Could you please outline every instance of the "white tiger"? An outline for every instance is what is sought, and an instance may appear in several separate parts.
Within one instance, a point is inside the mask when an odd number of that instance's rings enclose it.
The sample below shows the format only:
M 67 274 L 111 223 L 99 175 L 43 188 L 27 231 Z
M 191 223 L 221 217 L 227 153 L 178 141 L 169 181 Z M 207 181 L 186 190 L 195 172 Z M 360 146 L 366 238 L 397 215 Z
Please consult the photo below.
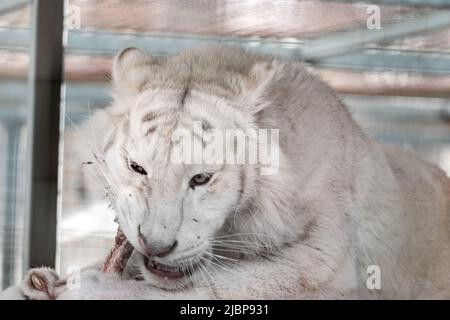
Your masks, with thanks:
M 68 289 L 59 283 L 58 276 L 48 270 L 35 270 L 48 280 L 53 299 L 242 299 L 450 298 L 449 247 L 450 225 L 450 181 L 441 170 L 409 153 L 386 148 L 366 136 L 333 91 L 302 64 L 248 53 L 236 48 L 215 47 L 188 51 L 172 57 L 155 58 L 138 49 L 128 48 L 117 55 L 113 67 L 114 104 L 95 114 L 91 121 L 86 157 L 100 173 L 115 208 L 120 226 L 135 249 L 128 264 L 126 280 L 91 269 L 82 272 L 80 289 Z M 202 121 L 209 128 L 220 129 L 279 128 L 279 169 L 275 175 L 260 175 L 260 164 L 221 165 L 191 164 L 174 164 L 170 159 L 174 146 L 171 136 L 173 131 L 182 127 L 189 130 L 193 121 Z M 39 299 L 48 298 L 30 289 L 30 276 L 22 284 L 3 293 L 3 297 Z M 372 265 L 380 272 L 377 285 L 373 289 L 367 272 Z

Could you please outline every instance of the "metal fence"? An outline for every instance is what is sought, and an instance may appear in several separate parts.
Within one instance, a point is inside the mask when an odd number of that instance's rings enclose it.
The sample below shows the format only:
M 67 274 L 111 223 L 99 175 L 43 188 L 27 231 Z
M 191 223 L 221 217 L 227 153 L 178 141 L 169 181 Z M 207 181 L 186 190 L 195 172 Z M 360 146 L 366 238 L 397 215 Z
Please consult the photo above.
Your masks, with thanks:
M 3 288 L 17 281 L 28 267 L 43 265 L 64 267 L 74 262 L 82 264 L 99 255 L 109 244 L 107 235 L 97 237 L 95 242 L 88 241 L 107 217 L 100 216 L 98 221 L 71 219 L 89 208 L 95 201 L 83 192 L 87 183 L 79 176 L 76 165 L 70 166 L 71 146 L 63 141 L 65 119 L 70 118 L 65 133 L 68 140 L 71 122 L 77 123 L 88 116 L 90 109 L 107 105 L 110 99 L 107 81 L 107 74 L 113 54 L 126 46 L 138 46 L 155 55 L 170 55 L 191 47 L 210 44 L 236 45 L 254 51 L 281 56 L 310 64 L 339 92 L 354 114 L 355 118 L 370 135 L 383 142 L 410 148 L 450 172 L 450 46 L 441 43 L 450 43 L 450 4 L 443 0 L 412 0 L 372 1 L 377 5 L 398 9 L 390 20 L 379 29 L 369 29 L 361 25 L 304 36 L 292 34 L 264 35 L 218 32 L 209 34 L 192 32 L 127 30 L 115 31 L 110 28 L 64 29 L 64 2 L 48 0 L 35 0 L 31 1 L 7 0 L 0 3 L 0 52 L 7 52 L 12 58 L 5 63 L 0 62 L 0 139 L 1 143 L 0 166 L 0 203 L 2 216 L 0 220 L 0 274 Z M 214 1 L 214 12 L 223 12 L 221 17 L 227 17 L 227 10 L 219 10 L 228 3 L 233 4 L 233 10 L 247 2 Z M 427 50 L 426 45 L 417 48 L 418 36 L 426 41 L 438 34 L 437 46 Z M 30 20 L 16 26 L 2 21 L 1 17 L 8 17 L 18 12 L 22 12 L 17 21 Z M 309 5 L 319 3 L 325 15 L 328 6 L 352 1 L 308 1 Z M 69 5 L 92 6 L 106 1 L 65 1 L 66 10 Z M 183 1 L 173 1 L 170 9 L 186 12 Z M 65 235 L 67 224 L 72 224 L 72 230 L 79 230 L 79 234 L 72 238 Z M 63 77 L 63 48 L 66 56 L 65 83 Z M 111 18 L 123 19 L 127 12 L 116 8 L 120 15 Z M 69 62 L 83 56 L 87 58 L 80 64 Z M 150 1 L 134 1 L 135 5 L 150 5 Z M 126 7 L 125 2 L 114 2 L 116 6 Z M 203 1 L 192 1 L 191 4 L 204 5 Z M 266 1 L 260 0 L 262 5 L 271 5 Z M 76 179 L 70 174 L 69 169 L 75 172 Z M 69 192 L 78 192 L 74 199 Z

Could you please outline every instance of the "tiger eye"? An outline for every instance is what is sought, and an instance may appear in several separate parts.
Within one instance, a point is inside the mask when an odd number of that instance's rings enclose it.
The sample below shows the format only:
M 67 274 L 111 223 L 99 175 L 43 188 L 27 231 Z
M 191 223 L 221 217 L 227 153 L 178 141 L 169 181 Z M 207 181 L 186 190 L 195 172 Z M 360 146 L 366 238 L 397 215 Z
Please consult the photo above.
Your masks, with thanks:
M 205 184 L 208 183 L 211 178 L 212 175 L 210 174 L 205 173 L 201 173 L 199 174 L 195 174 L 197 175 L 193 176 L 189 183 L 189 185 L 193 190 L 196 186 L 200 186 Z
M 147 175 L 147 173 L 145 169 L 141 166 L 136 163 L 137 162 L 131 161 L 130 164 L 130 168 L 134 171 L 142 175 Z

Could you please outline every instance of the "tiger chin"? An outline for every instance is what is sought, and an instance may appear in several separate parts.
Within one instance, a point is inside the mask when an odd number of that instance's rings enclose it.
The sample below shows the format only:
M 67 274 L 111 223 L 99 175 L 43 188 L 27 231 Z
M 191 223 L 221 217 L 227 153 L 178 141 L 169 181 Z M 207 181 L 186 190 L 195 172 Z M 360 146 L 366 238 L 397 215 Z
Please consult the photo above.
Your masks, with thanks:
M 449 250 L 450 222 L 450 182 L 441 170 L 409 153 L 384 147 L 368 137 L 353 120 L 347 109 L 332 90 L 303 64 L 249 53 L 237 48 L 213 47 L 191 50 L 169 57 L 154 57 L 137 48 L 127 48 L 116 56 L 112 70 L 114 101 L 108 108 L 98 111 L 79 134 L 83 159 L 101 182 L 117 216 L 118 223 L 134 250 L 123 275 L 105 274 L 94 268 L 83 270 L 79 288 L 62 290 L 61 281 L 51 270 L 37 269 L 52 289 L 57 281 L 56 299 L 369 299 L 450 298 Z M 196 151 L 206 152 L 211 142 L 204 139 L 210 132 L 241 131 L 278 130 L 278 139 L 273 141 L 276 153 L 267 158 L 273 162 L 276 157 L 275 170 L 266 173 L 268 162 L 219 163 L 216 150 L 207 157 L 209 161 L 175 162 L 174 154 L 185 156 L 173 134 L 181 130 L 190 134 Z M 2 297 L 42 299 L 42 295 L 32 293 L 29 276 L 20 286 L 9 288 Z M 224 151 L 235 152 L 236 140 L 223 143 Z

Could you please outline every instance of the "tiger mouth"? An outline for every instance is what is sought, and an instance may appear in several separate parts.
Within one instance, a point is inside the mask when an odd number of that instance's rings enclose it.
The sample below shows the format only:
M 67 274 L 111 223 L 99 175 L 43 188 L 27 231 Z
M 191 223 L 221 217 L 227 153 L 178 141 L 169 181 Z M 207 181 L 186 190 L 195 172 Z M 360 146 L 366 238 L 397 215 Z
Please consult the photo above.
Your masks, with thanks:
M 148 257 L 144 257 L 144 263 L 148 271 L 153 274 L 163 279 L 168 280 L 172 280 L 179 279 L 193 273 L 198 266 L 198 264 L 193 264 L 188 267 L 178 266 L 166 265 L 150 259 Z

